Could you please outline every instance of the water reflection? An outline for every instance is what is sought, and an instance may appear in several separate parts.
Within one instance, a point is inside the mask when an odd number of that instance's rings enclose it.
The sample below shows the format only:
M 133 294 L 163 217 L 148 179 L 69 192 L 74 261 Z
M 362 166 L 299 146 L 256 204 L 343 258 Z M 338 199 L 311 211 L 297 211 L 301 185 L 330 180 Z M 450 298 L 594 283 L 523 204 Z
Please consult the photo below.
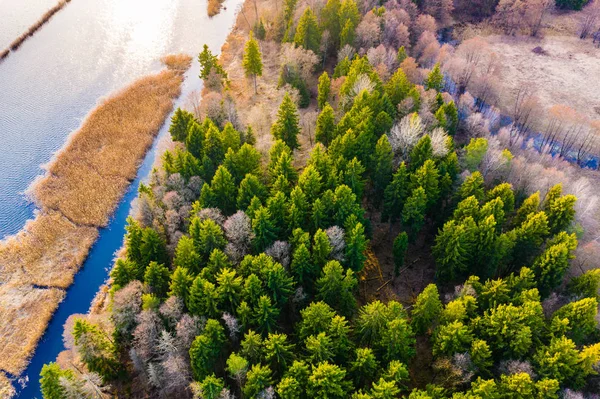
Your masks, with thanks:
M 221 41 L 225 36 L 236 7 L 240 0 L 227 0 L 225 11 L 211 20 L 206 15 L 206 0 L 72 0 L 70 4 L 57 14 L 16 52 L 0 64 L 0 144 L 2 151 L 0 158 L 0 238 L 18 232 L 33 213 L 33 207 L 29 205 L 22 194 L 37 175 L 43 172 L 39 166 L 48 162 L 55 151 L 62 147 L 68 134 L 78 127 L 84 117 L 99 99 L 141 76 L 160 68 L 159 58 L 166 53 L 180 51 L 195 55 L 206 41 L 214 51 L 219 51 Z M 7 1 L 20 8 L 19 1 L 0 0 L 3 8 Z M 7 22 L 17 24 L 15 19 Z

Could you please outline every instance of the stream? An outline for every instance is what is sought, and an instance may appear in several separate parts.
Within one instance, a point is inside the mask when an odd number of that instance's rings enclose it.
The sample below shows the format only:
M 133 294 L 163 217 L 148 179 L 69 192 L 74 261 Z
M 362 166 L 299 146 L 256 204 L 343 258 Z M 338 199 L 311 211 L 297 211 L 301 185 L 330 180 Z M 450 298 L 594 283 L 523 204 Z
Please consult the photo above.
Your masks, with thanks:
M 142 76 L 161 70 L 160 57 L 170 53 L 184 52 L 196 57 L 205 42 L 214 53 L 218 53 L 235 21 L 236 9 L 243 0 L 225 0 L 223 12 L 211 19 L 206 15 L 207 0 L 73 0 L 12 54 L 0 63 L 0 142 L 2 149 L 0 160 L 0 239 L 18 232 L 33 215 L 35 207 L 23 193 L 36 177 L 44 173 L 41 165 L 48 163 L 99 100 Z M 19 383 L 15 382 L 19 398 L 40 398 L 39 373 L 44 364 L 54 360 L 63 347 L 63 324 L 70 315 L 87 312 L 93 298 L 101 285 L 106 281 L 115 253 L 122 245 L 126 219 L 140 182 L 148 176 L 154 162 L 159 141 L 168 133 L 168 122 L 163 127 L 106 228 L 102 229 L 85 262 L 50 323 Z M 0 13 L 2 17 L 0 28 L 0 43 L 10 41 L 22 31 L 22 27 L 35 20 L 49 7 L 22 7 L 19 2 L 0 0 Z M 176 106 L 183 106 L 192 92 L 201 89 L 202 83 L 198 77 L 199 65 L 195 59 L 183 84 Z

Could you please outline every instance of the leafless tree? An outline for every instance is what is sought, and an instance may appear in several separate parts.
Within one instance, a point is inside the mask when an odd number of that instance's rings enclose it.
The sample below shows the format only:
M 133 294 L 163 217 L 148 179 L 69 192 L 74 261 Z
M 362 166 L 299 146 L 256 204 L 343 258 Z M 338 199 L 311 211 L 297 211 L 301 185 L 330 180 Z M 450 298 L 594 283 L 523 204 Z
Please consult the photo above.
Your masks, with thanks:
M 581 39 L 585 39 L 591 34 L 598 29 L 598 22 L 600 19 L 600 0 L 595 0 L 587 5 L 581 13 L 580 21 L 579 36 Z

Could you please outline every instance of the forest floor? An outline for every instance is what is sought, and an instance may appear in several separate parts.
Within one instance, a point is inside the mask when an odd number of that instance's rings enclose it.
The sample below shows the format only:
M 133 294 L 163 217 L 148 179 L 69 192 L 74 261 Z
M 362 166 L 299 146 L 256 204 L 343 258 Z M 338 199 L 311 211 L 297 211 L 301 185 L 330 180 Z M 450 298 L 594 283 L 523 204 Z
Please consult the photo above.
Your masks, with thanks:
M 46 175 L 32 184 L 30 191 L 39 209 L 33 220 L 29 220 L 21 232 L 0 242 L 0 373 L 5 372 L 17 377 L 24 369 L 55 310 L 64 296 L 65 289 L 71 285 L 74 276 L 83 263 L 98 234 L 98 228 L 105 226 L 128 185 L 135 177 L 139 165 L 172 108 L 174 99 L 179 96 L 184 73 L 189 67 L 191 60 L 189 56 L 171 56 L 163 59 L 168 69 L 139 79 L 126 88 L 101 102 L 86 118 L 79 129 L 71 135 L 65 145 L 48 165 Z
M 527 89 L 540 100 L 540 105 L 547 109 L 554 105 L 566 105 L 593 121 L 600 118 L 600 49 L 596 48 L 590 40 L 581 40 L 574 36 L 562 36 L 548 35 L 544 38 L 512 37 L 494 35 L 486 38 L 492 50 L 500 56 L 502 67 L 502 90 L 500 107 L 507 112 L 519 89 Z M 538 55 L 531 51 L 539 46 L 544 52 Z

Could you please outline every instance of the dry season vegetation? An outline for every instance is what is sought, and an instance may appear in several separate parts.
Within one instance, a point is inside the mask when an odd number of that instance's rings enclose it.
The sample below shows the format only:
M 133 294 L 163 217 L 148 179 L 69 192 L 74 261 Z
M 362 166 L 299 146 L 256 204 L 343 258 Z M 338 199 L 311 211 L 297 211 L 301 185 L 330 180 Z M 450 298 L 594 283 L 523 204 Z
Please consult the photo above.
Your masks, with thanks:
M 12 397 L 15 393 L 14 387 L 12 385 L 10 381 L 4 373 L 0 372 L 0 397 L 4 398 L 8 398 Z
M 0 369 L 17 376 L 21 373 L 53 313 L 87 254 L 97 236 L 99 227 L 105 226 L 128 184 L 135 176 L 137 168 L 172 107 L 173 101 L 179 94 L 184 72 L 190 66 L 190 56 L 167 56 L 163 61 L 169 68 L 157 74 L 143 77 L 124 89 L 99 103 L 83 122 L 81 127 L 71 135 L 67 143 L 49 165 L 46 175 L 32 185 L 31 193 L 39 209 L 34 219 L 28 222 L 21 232 L 0 242 L 0 275 L 3 283 L 0 287 L 0 319 L 2 323 L 0 334 Z
M 224 0 L 208 0 L 207 8 L 207 12 L 210 18 L 218 14 L 221 10 L 222 9 Z
M 58 12 L 66 6 L 71 0 L 59 0 L 57 4 L 44 13 L 40 18 L 23 33 L 10 43 L 9 48 L 0 51 L 0 61 L 7 57 L 11 51 L 17 50 L 23 43 L 27 39 L 32 36 Z

